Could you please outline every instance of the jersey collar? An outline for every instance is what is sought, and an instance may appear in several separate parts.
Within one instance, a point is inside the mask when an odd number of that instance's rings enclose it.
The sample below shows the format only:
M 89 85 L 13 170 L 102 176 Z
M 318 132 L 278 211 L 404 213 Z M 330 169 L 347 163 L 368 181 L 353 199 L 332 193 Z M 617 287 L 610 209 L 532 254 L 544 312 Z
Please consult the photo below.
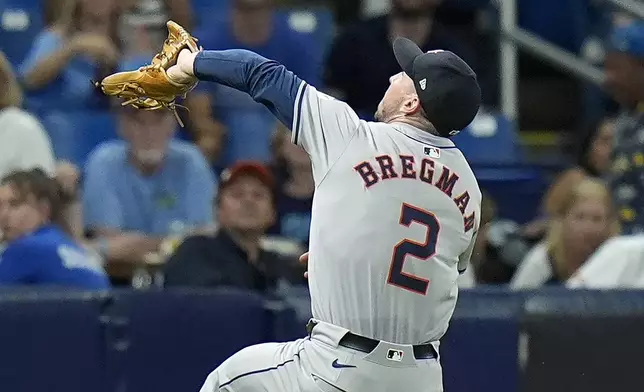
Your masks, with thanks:
M 436 135 L 432 134 L 428 132 L 404 123 L 398 123 L 396 122 L 391 124 L 396 130 L 412 139 L 429 145 L 434 147 L 443 148 L 456 148 L 455 144 L 450 139 Z

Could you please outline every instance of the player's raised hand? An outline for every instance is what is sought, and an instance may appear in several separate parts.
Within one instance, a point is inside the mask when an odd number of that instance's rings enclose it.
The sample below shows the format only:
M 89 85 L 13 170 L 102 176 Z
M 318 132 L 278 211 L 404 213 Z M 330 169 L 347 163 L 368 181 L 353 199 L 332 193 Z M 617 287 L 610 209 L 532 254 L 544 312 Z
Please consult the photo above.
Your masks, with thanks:
M 299 262 L 302 264 L 308 264 L 309 252 L 306 252 L 299 257 Z M 304 277 L 307 278 L 308 278 L 308 271 L 304 272 Z
M 193 82 L 195 78 L 194 73 L 194 61 L 198 52 L 192 52 L 187 49 L 183 49 L 178 55 L 176 64 L 167 69 L 167 74 L 170 80 L 176 83 L 185 84 Z

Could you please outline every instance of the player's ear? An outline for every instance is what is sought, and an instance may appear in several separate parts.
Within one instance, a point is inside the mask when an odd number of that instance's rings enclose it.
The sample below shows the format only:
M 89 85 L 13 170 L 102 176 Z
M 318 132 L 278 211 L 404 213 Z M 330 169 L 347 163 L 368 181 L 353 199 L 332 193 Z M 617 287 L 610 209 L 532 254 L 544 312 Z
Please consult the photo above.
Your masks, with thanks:
M 417 95 L 413 94 L 413 95 L 408 96 L 403 102 L 401 110 L 406 114 L 409 115 L 415 114 L 420 111 L 421 108 L 420 101 Z

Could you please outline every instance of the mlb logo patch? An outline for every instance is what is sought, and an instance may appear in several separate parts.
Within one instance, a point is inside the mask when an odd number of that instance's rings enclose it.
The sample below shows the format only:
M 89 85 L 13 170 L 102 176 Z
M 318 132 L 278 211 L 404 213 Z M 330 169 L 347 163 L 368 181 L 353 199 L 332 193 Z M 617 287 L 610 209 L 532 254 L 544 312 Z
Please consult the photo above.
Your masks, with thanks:
M 425 147 L 424 148 L 424 154 L 436 159 L 440 158 L 440 149 L 435 147 L 427 146 Z
M 400 350 L 390 349 L 387 352 L 387 359 L 393 361 L 397 362 L 401 362 L 403 358 L 404 352 Z
M 427 83 L 427 79 L 425 78 L 419 81 L 419 85 L 421 89 L 421 90 L 425 90 L 426 88 Z

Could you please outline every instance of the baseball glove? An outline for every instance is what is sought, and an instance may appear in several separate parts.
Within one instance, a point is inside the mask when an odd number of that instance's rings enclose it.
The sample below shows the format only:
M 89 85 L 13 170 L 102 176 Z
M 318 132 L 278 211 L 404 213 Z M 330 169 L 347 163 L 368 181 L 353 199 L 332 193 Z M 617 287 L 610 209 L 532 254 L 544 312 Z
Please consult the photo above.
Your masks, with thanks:
M 178 55 L 181 50 L 187 49 L 193 52 L 199 51 L 196 38 L 192 37 L 184 28 L 172 21 L 168 21 L 167 26 L 169 34 L 163 45 L 162 51 L 155 55 L 150 64 L 133 71 L 119 72 L 106 77 L 100 82 L 94 82 L 95 86 L 100 88 L 104 94 L 125 99 L 123 106 L 130 105 L 138 109 L 147 110 L 156 110 L 164 108 L 171 110 L 182 127 L 183 125 L 176 111 L 177 105 L 175 101 L 179 97 L 183 97 L 197 85 L 197 79 L 185 84 L 177 83 L 169 78 L 166 72 L 168 68 L 176 64 Z

